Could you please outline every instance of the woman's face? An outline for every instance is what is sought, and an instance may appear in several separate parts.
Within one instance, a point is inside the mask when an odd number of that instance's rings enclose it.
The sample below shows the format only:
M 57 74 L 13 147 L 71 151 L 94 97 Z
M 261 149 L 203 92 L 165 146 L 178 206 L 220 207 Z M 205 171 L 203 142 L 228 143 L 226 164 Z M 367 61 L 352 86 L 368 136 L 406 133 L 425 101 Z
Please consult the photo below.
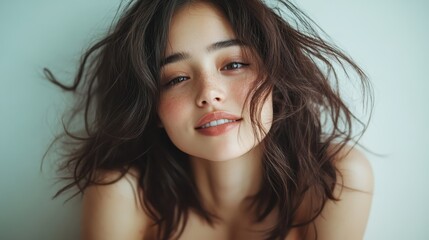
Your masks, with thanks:
M 193 157 L 216 161 L 220 161 L 237 158 L 249 152 L 259 143 L 252 130 L 248 106 L 244 106 L 246 98 L 250 93 L 250 88 L 257 79 L 257 61 L 250 54 L 244 55 L 245 46 L 241 46 L 235 39 L 234 33 L 228 22 L 216 8 L 206 3 L 194 3 L 178 10 L 173 17 L 169 32 L 165 58 L 162 62 L 161 79 L 161 92 L 160 103 L 158 112 L 161 123 L 171 140 L 177 148 Z M 261 122 L 266 132 L 270 129 L 272 122 L 272 100 L 271 94 L 262 105 Z

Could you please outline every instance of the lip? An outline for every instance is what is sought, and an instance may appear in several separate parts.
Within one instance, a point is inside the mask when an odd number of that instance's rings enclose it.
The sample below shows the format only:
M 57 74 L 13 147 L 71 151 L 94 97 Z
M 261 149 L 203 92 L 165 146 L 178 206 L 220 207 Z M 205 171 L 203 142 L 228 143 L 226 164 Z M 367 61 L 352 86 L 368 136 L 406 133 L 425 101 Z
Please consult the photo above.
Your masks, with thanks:
M 217 112 L 212 112 L 205 114 L 197 123 L 197 127 L 196 125 L 195 129 L 201 129 L 202 126 L 212 121 L 223 119 L 234 120 L 234 121 L 241 120 L 241 117 L 222 111 L 215 111 Z
M 197 127 L 195 127 L 196 131 L 203 135 L 212 137 L 221 135 L 225 133 L 238 126 L 241 122 L 242 118 L 241 117 L 225 112 L 220 111 L 216 112 L 212 112 L 205 115 L 198 121 Z M 212 126 L 203 128 L 204 125 L 213 121 L 219 120 L 221 119 L 234 120 L 234 121 L 221 124 L 216 126 Z

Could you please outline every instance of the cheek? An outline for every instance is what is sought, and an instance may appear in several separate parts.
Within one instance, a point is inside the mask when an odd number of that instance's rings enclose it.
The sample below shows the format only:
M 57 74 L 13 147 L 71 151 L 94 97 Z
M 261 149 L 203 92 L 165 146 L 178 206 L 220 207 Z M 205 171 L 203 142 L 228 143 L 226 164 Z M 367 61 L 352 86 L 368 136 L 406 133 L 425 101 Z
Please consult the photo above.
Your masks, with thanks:
M 163 125 L 168 125 L 172 123 L 176 122 L 184 115 L 183 113 L 185 109 L 186 103 L 185 105 L 186 101 L 187 100 L 182 97 L 171 97 L 165 96 L 167 97 L 161 97 L 158 111 L 159 117 Z
M 272 124 L 273 118 L 273 107 L 272 92 L 268 97 L 264 104 L 262 108 L 262 112 L 261 113 L 262 117 L 261 117 L 263 125 L 266 126 L 264 127 L 270 129 Z
M 238 81 L 233 84 L 230 85 L 230 89 L 229 90 L 231 95 L 230 95 L 234 100 L 235 102 L 244 107 L 244 104 L 247 97 L 249 97 L 250 89 L 251 91 L 251 86 L 253 83 L 253 81 L 247 80 L 243 81 Z
M 239 85 L 231 87 L 230 92 L 232 93 L 231 96 L 234 100 L 234 102 L 238 104 L 239 106 L 243 106 L 244 108 L 244 103 L 249 91 L 245 88 L 247 87 L 243 87 L 243 85 Z

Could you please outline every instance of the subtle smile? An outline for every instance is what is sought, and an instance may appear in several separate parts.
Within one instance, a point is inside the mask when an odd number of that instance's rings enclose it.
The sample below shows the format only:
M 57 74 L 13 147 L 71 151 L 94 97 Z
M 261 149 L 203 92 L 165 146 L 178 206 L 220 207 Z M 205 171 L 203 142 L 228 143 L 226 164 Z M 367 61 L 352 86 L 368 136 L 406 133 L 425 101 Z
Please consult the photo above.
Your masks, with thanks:
M 217 111 L 215 112 L 208 113 L 201 118 L 196 125 L 195 129 L 200 133 L 207 136 L 216 136 L 221 135 L 238 126 L 242 119 L 241 117 L 222 111 Z
M 238 120 L 222 119 L 218 119 L 220 120 L 215 120 L 205 124 L 202 126 L 198 128 L 205 128 L 212 127 L 220 125 L 227 123 L 229 123 L 237 121 Z

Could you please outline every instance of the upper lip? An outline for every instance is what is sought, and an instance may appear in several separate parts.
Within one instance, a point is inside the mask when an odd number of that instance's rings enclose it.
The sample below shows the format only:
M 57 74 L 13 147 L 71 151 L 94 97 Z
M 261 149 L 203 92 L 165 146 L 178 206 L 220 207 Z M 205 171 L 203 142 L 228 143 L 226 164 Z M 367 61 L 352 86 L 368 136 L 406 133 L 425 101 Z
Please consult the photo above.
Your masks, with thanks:
M 222 111 L 214 111 L 216 112 L 211 112 L 206 114 L 197 122 L 197 126 L 194 128 L 199 128 L 204 125 L 212 121 L 223 119 L 234 120 L 240 120 L 241 118 L 242 117 L 238 116 Z

